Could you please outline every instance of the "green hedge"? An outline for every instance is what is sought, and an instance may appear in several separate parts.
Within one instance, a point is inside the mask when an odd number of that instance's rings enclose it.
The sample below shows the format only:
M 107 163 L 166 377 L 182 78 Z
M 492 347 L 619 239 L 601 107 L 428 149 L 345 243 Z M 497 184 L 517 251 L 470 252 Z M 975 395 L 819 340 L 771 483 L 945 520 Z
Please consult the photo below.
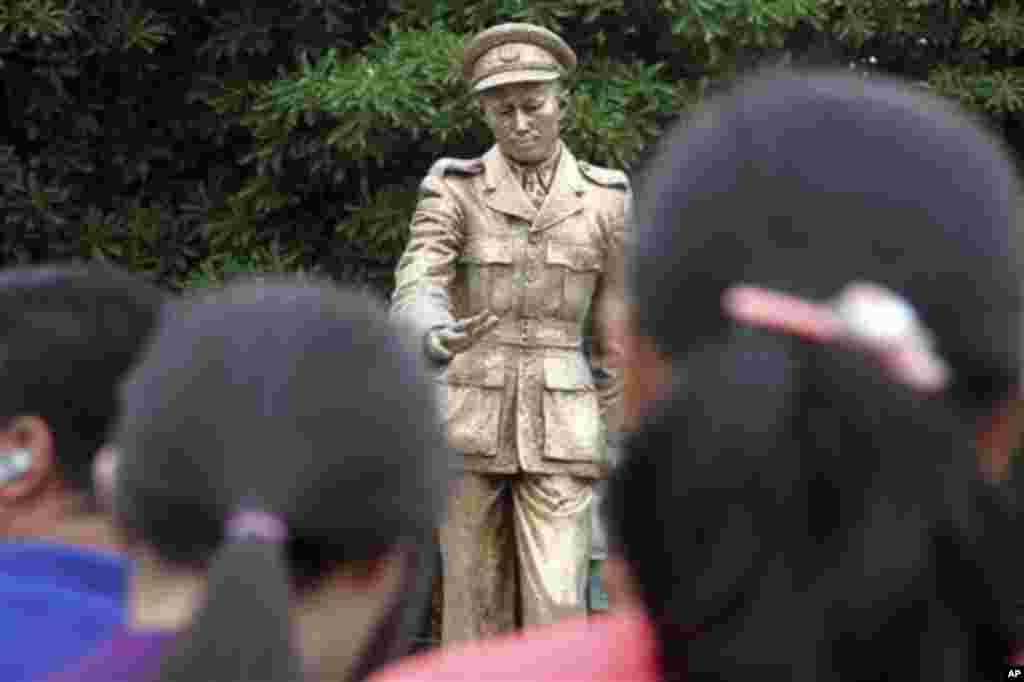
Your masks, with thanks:
M 467 36 L 498 21 L 532 21 L 561 32 L 579 52 L 581 67 L 574 80 L 565 137 L 579 155 L 593 162 L 636 171 L 665 125 L 737 74 L 764 64 L 826 64 L 901 75 L 975 108 L 1020 152 L 1024 149 L 1024 12 L 1019 3 L 963 0 L 606 0 L 283 0 L 264 9 L 247 2 L 192 0 L 7 0 L 0 9 L 0 64 L 6 96 L 8 136 L 0 148 L 0 202 L 6 227 L 0 234 L 0 265 L 68 258 L 103 258 L 123 264 L 173 288 L 204 286 L 244 272 L 316 271 L 386 293 L 405 234 L 419 180 L 437 156 L 478 156 L 489 144 L 488 134 L 457 77 L 458 52 Z

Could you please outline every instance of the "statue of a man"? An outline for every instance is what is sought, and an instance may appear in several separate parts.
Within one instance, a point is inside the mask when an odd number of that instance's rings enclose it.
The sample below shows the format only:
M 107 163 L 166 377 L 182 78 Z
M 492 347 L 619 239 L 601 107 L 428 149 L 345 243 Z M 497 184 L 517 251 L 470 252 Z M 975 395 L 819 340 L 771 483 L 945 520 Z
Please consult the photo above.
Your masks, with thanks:
M 559 138 L 565 98 L 561 79 L 577 66 L 575 53 L 559 36 L 530 24 L 502 24 L 478 34 L 466 47 L 462 73 L 475 93 L 497 145 L 474 160 L 440 159 L 423 181 L 407 247 L 398 265 L 392 311 L 411 321 L 423 338 L 425 351 L 435 362 L 448 364 L 440 376 L 450 443 L 460 453 L 465 474 L 453 495 L 448 519 L 441 531 L 444 584 L 442 636 L 445 642 L 478 638 L 583 612 L 589 557 L 593 481 L 606 476 L 606 415 L 617 399 L 616 377 L 597 384 L 582 349 L 585 323 L 600 331 L 601 321 L 620 299 L 625 215 L 630 189 L 626 175 L 578 161 Z M 599 332 L 592 357 L 605 368 L 617 365 Z

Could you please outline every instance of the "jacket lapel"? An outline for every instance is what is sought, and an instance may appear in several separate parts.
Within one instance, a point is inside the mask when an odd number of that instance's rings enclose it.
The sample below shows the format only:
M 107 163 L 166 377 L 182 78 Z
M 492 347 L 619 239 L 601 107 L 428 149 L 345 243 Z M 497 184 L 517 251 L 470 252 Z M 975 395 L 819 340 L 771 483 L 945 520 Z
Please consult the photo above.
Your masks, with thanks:
M 502 213 L 518 217 L 533 225 L 538 214 L 538 210 L 527 196 L 519 182 L 515 177 L 502 157 L 498 149 L 495 145 L 483 157 L 484 166 L 485 200 L 488 206 Z
M 583 210 L 584 203 L 583 198 L 586 186 L 580 173 L 576 160 L 563 143 L 554 180 L 547 196 L 531 226 L 531 231 L 542 231 L 554 226 L 568 217 Z

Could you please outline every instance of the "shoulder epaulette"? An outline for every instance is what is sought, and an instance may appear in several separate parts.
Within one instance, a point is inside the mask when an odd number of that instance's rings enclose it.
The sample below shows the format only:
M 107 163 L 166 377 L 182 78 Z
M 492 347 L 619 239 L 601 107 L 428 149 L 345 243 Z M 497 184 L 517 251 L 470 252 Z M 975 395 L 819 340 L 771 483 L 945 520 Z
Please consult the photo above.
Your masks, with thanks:
M 442 177 L 447 174 L 452 173 L 463 175 L 475 175 L 481 173 L 484 169 L 483 162 L 479 159 L 469 159 L 441 158 L 434 163 L 430 169 L 429 176 Z
M 631 188 L 628 177 L 624 172 L 597 166 L 583 162 L 579 162 L 578 166 L 582 174 L 591 181 L 597 184 L 609 187 L 615 187 L 627 191 Z

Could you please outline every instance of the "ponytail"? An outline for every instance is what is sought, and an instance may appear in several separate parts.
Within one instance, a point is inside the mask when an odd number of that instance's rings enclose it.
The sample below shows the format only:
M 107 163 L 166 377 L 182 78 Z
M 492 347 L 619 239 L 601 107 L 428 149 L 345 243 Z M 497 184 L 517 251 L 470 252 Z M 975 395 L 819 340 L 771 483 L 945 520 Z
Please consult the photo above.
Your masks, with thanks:
M 782 509 L 797 479 L 797 461 L 788 442 L 802 370 L 792 339 L 746 329 L 726 340 L 715 340 L 691 351 L 670 396 L 650 415 L 640 429 L 627 436 L 625 465 L 614 473 L 607 501 L 610 529 L 636 573 L 644 602 L 656 610 L 655 620 L 679 633 L 693 627 L 703 632 L 714 631 L 717 621 L 737 605 L 737 598 L 767 558 L 778 517 L 771 511 Z M 676 647 L 672 653 L 686 655 Z
M 242 512 L 229 521 L 225 542 L 211 559 L 207 573 L 206 596 L 188 631 L 183 634 L 174 651 L 162 660 L 157 682 L 251 682 L 300 682 L 303 677 L 301 661 L 294 647 L 291 617 L 291 578 L 284 553 L 286 537 L 276 529 L 274 517 Z
M 389 604 L 401 553 L 414 546 L 412 560 L 430 560 L 429 539 L 443 515 L 452 459 L 437 414 L 435 387 L 422 361 L 375 302 L 332 286 L 263 281 L 237 285 L 175 309 L 161 327 L 121 392 L 124 409 L 112 440 L 125 455 L 119 465 L 116 508 L 120 524 L 172 571 L 205 572 L 206 596 L 187 628 L 183 629 L 159 670 L 159 682 L 295 682 L 328 667 L 361 673 L 400 653 L 429 585 L 410 576 L 399 597 Z M 362 584 L 368 604 L 356 623 L 344 622 L 312 651 L 304 648 L 295 608 L 318 616 L 350 590 L 334 579 L 351 569 L 368 577 Z M 332 644 L 353 638 L 356 624 L 370 638 L 360 652 L 332 648 Z M 375 448 L 336 448 L 339 438 L 376 444 Z M 380 416 L 402 413 L 401 429 Z M 338 391 L 338 386 L 369 386 L 379 389 Z
M 941 396 L 928 397 L 893 381 L 873 359 L 854 349 L 821 344 L 763 329 L 736 326 L 682 358 L 680 384 L 639 432 L 628 438 L 626 465 L 614 476 L 609 501 L 610 518 L 658 631 L 666 680 L 685 670 L 689 679 L 728 679 L 780 673 L 798 682 L 839 674 L 841 679 L 877 679 L 893 671 L 913 676 L 929 664 L 921 645 L 933 633 L 936 604 L 950 610 L 939 627 L 964 639 L 962 649 L 975 649 L 972 639 L 990 601 L 986 585 L 954 578 L 971 575 L 976 556 L 957 558 L 941 567 L 946 583 L 937 587 L 935 545 L 943 539 L 969 537 L 975 520 L 970 512 L 969 489 L 976 475 L 968 425 Z M 969 594 L 957 604 L 943 589 L 956 585 Z M 692 642 L 678 635 L 695 629 L 701 634 Z
M 355 681 L 364 680 L 374 671 L 409 653 L 415 636 L 420 628 L 429 607 L 430 595 L 436 574 L 435 554 L 437 547 L 426 538 L 419 541 L 411 541 L 405 554 L 405 568 L 399 590 L 393 595 L 384 616 L 378 623 L 370 640 L 369 648 L 362 652 L 352 669 L 349 679 Z

